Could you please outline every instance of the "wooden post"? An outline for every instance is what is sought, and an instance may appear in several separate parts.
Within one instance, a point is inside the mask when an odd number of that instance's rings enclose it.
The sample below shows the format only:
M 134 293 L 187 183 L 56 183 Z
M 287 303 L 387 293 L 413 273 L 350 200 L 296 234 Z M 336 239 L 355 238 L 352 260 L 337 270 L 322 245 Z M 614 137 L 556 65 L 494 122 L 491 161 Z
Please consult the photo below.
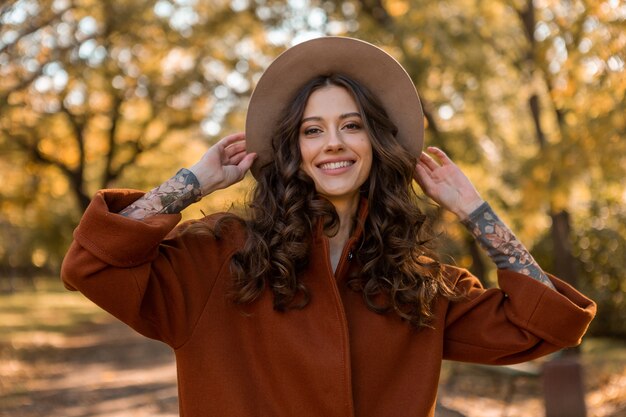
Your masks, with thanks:
M 546 362 L 543 366 L 542 379 L 546 417 L 587 417 L 585 401 L 585 394 L 583 384 L 582 368 L 578 360 L 578 355 L 572 354 L 566 354 Z

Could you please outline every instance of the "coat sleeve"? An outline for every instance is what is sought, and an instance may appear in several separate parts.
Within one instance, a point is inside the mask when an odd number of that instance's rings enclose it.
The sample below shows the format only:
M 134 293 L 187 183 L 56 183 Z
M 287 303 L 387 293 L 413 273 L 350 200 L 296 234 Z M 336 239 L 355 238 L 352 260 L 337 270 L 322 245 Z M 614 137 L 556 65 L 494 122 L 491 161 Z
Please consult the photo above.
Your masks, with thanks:
M 596 313 L 596 304 L 564 282 L 553 276 L 548 275 L 557 290 L 554 290 L 530 277 L 508 270 L 498 270 L 499 288 L 484 289 L 476 277 L 463 270 L 456 270 L 456 286 L 466 295 L 460 299 L 449 303 L 445 323 L 444 358 L 462 361 L 489 364 L 505 364 L 518 363 L 536 358 L 564 348 L 578 345 Z
M 220 250 L 214 247 L 208 238 L 190 234 L 177 233 L 173 229 L 181 219 L 181 215 L 157 215 L 141 221 L 127 218 L 116 213 L 144 194 L 127 190 L 105 190 L 97 193 L 74 232 L 74 239 L 63 261 L 61 277 L 67 289 L 79 291 L 98 305 L 145 336 L 163 341 L 174 347 L 182 345 L 189 337 L 204 307 L 216 278 L 225 266 L 225 257 L 220 257 Z

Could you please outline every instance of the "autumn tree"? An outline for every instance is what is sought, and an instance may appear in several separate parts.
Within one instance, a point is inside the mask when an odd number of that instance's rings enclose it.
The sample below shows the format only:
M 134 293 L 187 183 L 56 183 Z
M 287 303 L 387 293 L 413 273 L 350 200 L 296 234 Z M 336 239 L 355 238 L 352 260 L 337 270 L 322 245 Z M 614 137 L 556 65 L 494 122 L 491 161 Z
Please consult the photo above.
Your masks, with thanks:
M 625 256 L 626 231 L 620 225 L 625 199 L 622 182 L 626 172 L 624 52 L 626 48 L 623 7 L 617 1 L 567 0 L 444 0 L 313 0 L 303 1 L 253 0 L 125 0 L 105 3 L 92 0 L 13 0 L 0 5 L 0 179 L 4 185 L 0 200 L 0 229 L 5 237 L 0 244 L 0 266 L 58 264 L 78 217 L 97 188 L 119 186 L 147 189 L 198 157 L 217 135 L 243 129 L 247 100 L 261 72 L 285 46 L 326 34 L 355 36 L 378 44 L 402 62 L 420 92 L 427 124 L 427 143 L 443 147 L 463 169 L 548 270 L 570 280 L 583 270 L 585 278 L 578 284 L 604 298 L 614 311 L 623 311 L 624 271 L 618 264 Z M 441 237 L 456 263 L 469 268 L 487 281 L 493 280 L 493 268 L 466 233 L 444 213 L 436 212 L 448 232 Z M 246 182 L 235 192 L 245 192 Z
M 13 247 L 4 238 L 0 252 L 4 264 L 43 264 L 53 251 L 58 259 L 71 235 L 71 228 L 97 188 L 116 186 L 124 175 L 124 186 L 146 187 L 164 172 L 172 172 L 186 160 L 196 157 L 240 104 L 239 97 L 249 95 L 252 75 L 265 63 L 263 49 L 252 46 L 260 24 L 252 14 L 231 9 L 229 2 L 209 2 L 198 5 L 182 2 L 128 0 L 115 2 L 21 0 L 2 4 L 0 11 L 0 150 L 3 156 L 0 170 L 5 187 L 0 204 L 3 213 L 10 213 L 2 222 L 7 235 L 31 236 Z M 57 242 L 37 242 L 49 229 Z

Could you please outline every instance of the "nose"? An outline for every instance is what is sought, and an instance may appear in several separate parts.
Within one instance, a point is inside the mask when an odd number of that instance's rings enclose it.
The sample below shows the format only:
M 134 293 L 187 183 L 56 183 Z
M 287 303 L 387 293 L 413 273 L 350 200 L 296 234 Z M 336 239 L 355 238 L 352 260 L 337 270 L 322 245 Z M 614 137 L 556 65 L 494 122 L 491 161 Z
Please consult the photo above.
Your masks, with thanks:
M 325 146 L 325 151 L 330 152 L 335 152 L 344 149 L 344 144 L 343 139 L 341 135 L 341 132 L 336 129 L 331 129 L 327 136 L 327 140 Z

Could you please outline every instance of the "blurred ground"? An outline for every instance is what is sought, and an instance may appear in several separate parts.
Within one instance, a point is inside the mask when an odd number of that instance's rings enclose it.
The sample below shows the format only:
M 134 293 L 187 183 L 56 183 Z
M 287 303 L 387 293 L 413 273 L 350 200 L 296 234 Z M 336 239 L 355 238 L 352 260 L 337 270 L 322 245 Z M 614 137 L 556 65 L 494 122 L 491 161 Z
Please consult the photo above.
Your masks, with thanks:
M 80 295 L 63 290 L 56 281 L 38 281 L 37 291 L 21 291 L 12 295 L 0 295 L 0 417 L 173 417 L 178 415 L 175 366 L 172 352 L 165 345 L 143 338 L 98 309 Z M 497 417 L 535 417 L 543 415 L 540 377 L 532 374 L 540 366 L 535 362 L 518 370 L 488 368 L 466 364 L 446 363 L 443 369 L 440 390 L 441 409 L 436 416 Z M 626 342 L 595 339 L 589 339 L 584 342 L 581 358 L 584 369 L 589 417 L 626 417 Z

